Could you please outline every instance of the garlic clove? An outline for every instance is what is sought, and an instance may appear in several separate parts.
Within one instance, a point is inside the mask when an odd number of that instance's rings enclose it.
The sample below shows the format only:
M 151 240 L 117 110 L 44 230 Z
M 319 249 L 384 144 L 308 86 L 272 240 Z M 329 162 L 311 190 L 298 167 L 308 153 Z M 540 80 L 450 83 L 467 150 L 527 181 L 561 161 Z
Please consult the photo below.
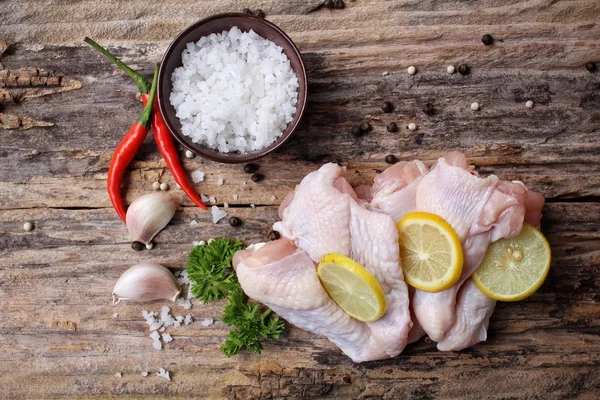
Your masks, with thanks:
M 155 235 L 163 229 L 170 221 L 173 217 L 177 208 L 177 203 L 168 195 L 161 192 L 157 192 L 144 195 L 135 200 L 128 208 L 126 216 L 126 222 L 130 239 L 135 242 L 140 242 L 147 245 L 151 242 Z
M 181 291 L 180 287 L 172 273 L 166 268 L 160 264 L 146 263 L 142 263 L 131 267 L 123 273 L 116 283 L 113 290 L 113 304 L 116 304 L 122 300 L 127 300 L 143 302 L 158 300 L 167 300 L 176 301 Z

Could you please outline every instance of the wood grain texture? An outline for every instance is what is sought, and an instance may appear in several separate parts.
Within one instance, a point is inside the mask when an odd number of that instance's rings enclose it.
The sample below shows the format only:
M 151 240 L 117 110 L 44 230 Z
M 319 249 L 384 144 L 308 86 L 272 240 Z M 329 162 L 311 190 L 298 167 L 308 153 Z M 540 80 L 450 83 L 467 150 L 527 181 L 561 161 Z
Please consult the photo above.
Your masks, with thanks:
M 12 129 L 0 129 L 0 398 L 190 398 L 281 399 L 285 398 L 452 399 L 466 398 L 595 399 L 600 395 L 600 77 L 585 70 L 585 62 L 600 61 L 600 4 L 597 0 L 401 1 L 367 0 L 347 1 L 344 10 L 324 10 L 320 0 L 185 1 L 108 1 L 6 0 L 0 3 L 0 111 Z M 293 327 L 279 342 L 267 342 L 262 356 L 244 354 L 228 359 L 218 352 L 228 330 L 219 320 L 223 304 L 196 305 L 189 311 L 197 322 L 169 332 L 176 338 L 161 351 L 153 350 L 141 309 L 159 310 L 162 303 L 111 305 L 110 291 L 124 269 L 147 259 L 181 270 L 194 241 L 220 236 L 237 236 L 249 243 L 265 240 L 277 215 L 277 205 L 304 175 L 328 161 L 344 163 L 351 184 L 369 183 L 385 167 L 384 156 L 394 154 L 400 159 L 420 158 L 431 164 L 448 150 L 462 150 L 482 174 L 494 173 L 505 179 L 518 179 L 547 196 L 542 228 L 552 245 L 553 261 L 550 276 L 538 293 L 519 303 L 499 304 L 492 318 L 488 341 L 459 353 L 438 352 L 430 341 L 420 340 L 395 359 L 355 365 L 326 340 Z M 299 132 L 282 148 L 259 163 L 266 180 L 254 184 L 239 166 L 221 165 L 197 158 L 182 160 L 187 171 L 206 171 L 208 180 L 196 185 L 196 191 L 216 197 L 217 204 L 230 203 L 229 212 L 245 222 L 235 229 L 224 221 L 215 225 L 177 189 L 150 136 L 127 174 L 124 194 L 128 202 L 151 190 L 154 180 L 167 181 L 183 207 L 171 224 L 156 238 L 154 250 L 137 253 L 130 249 L 124 228 L 110 207 L 104 185 L 112 151 L 141 109 L 131 82 L 80 40 L 88 34 L 148 76 L 171 39 L 187 25 L 210 14 L 260 8 L 290 35 L 303 53 L 309 79 L 309 104 Z M 374 130 L 359 139 L 350 135 L 351 126 L 369 120 Z M 141 371 L 155 372 L 162 366 L 172 373 L 172 381 L 140 376 Z M 471 75 L 446 74 L 446 65 L 470 64 Z M 394 112 L 385 115 L 379 107 L 384 100 L 394 103 Z M 493 47 L 480 44 L 484 32 L 497 38 Z M 430 117 L 420 110 L 425 103 L 434 104 L 435 114 Z M 389 134 L 384 127 L 393 120 L 401 130 Z M 215 324 L 204 328 L 197 320 L 215 318 Z M 36 224 L 32 232 L 22 231 L 25 220 Z M 78 82 L 76 90 L 63 91 L 66 82 Z M 483 106 L 478 113 L 469 108 L 474 100 Z M 413 77 L 405 72 L 410 64 L 419 70 Z M 25 131 L 15 118 L 31 122 Z M 405 128 L 411 121 L 419 125 L 415 132 Z M 524 108 L 527 100 L 534 100 L 534 109 Z M 189 312 L 173 305 L 175 315 Z

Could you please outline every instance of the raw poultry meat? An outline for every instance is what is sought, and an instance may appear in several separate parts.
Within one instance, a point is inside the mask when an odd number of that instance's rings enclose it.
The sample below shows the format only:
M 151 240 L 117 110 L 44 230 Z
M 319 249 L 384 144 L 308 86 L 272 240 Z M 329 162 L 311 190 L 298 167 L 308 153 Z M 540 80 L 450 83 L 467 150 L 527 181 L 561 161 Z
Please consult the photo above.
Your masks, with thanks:
M 361 264 L 377 279 L 385 294 L 387 306 L 385 315 L 375 322 L 358 324 L 368 333 L 369 340 L 361 340 L 348 347 L 337 328 L 339 315 L 333 312 L 315 321 L 306 318 L 294 304 L 305 301 L 307 295 L 301 291 L 293 292 L 297 295 L 289 303 L 279 304 L 278 313 L 291 322 L 304 329 L 321 332 L 357 362 L 396 356 L 404 349 L 412 323 L 410 319 L 408 292 L 400 266 L 397 231 L 393 219 L 387 214 L 366 209 L 358 200 L 356 193 L 342 176 L 343 169 L 336 164 L 326 164 L 318 170 L 307 175 L 296 189 L 293 195 L 288 195 L 280 208 L 281 221 L 274 225 L 274 229 L 308 255 L 315 264 L 327 253 L 338 253 L 349 257 Z M 252 274 L 237 275 L 245 292 L 260 302 L 260 297 L 268 304 L 274 303 L 263 292 L 255 290 Z M 268 276 L 275 279 L 275 273 Z
M 416 316 L 412 318 L 415 323 L 410 335 L 410 341 L 414 341 L 421 334 L 428 333 L 431 339 L 439 342 L 439 350 L 460 350 L 487 338 L 487 326 L 495 305 L 494 301 L 483 294 L 468 278 L 480 263 L 490 242 L 503 237 L 511 237 L 519 234 L 524 218 L 537 226 L 544 200 L 540 194 L 529 192 L 521 182 L 504 182 L 493 176 L 483 179 L 478 177 L 467 164 L 466 160 L 461 153 L 453 152 L 440 159 L 429 174 L 417 161 L 410 163 L 405 162 L 394 165 L 375 178 L 372 205 L 392 215 L 397 222 L 406 214 L 413 211 L 427 211 L 443 216 L 459 234 L 465 255 L 465 261 L 461 278 L 457 284 L 447 290 L 437 293 L 416 292 L 411 298 L 411 309 Z M 458 304 L 456 298 L 460 288 Z
M 490 243 L 501 238 L 519 235 L 524 219 L 538 226 L 544 199 L 540 194 L 528 191 L 522 183 L 502 181 L 495 176 L 480 178 L 467 163 L 463 154 L 454 152 L 438 160 L 430 170 L 420 161 L 400 162 L 377 176 L 372 187 L 364 186 L 353 188 L 342 176 L 344 169 L 335 164 L 327 164 L 306 176 L 293 192 L 287 195 L 278 210 L 281 220 L 272 227 L 282 235 L 282 239 L 265 245 L 255 245 L 236 255 L 234 262 L 242 288 L 252 298 L 265 304 L 294 325 L 327 337 L 356 362 L 392 357 L 400 353 L 406 345 L 427 334 L 437 342 L 440 350 L 460 350 L 486 339 L 489 320 L 496 302 L 484 295 L 469 278 L 481 261 Z M 461 240 L 465 260 L 461 277 L 457 285 L 438 293 L 428 293 L 410 288 L 410 310 L 409 292 L 404 282 L 399 256 L 395 223 L 412 211 L 426 211 L 442 216 L 455 230 Z M 363 323 L 351 318 L 332 301 L 320 283 L 316 271 L 316 264 L 327 253 L 340 253 L 357 261 L 374 275 L 384 291 L 388 309 L 380 320 L 370 323 Z

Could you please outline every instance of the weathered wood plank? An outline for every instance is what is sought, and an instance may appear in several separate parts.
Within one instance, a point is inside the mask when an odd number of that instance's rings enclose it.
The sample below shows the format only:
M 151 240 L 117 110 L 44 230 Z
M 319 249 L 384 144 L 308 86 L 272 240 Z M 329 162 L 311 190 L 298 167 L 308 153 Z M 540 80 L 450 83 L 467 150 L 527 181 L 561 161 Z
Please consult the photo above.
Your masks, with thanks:
M 268 343 L 262 356 L 243 354 L 228 360 L 217 352 L 227 328 L 218 321 L 223 304 L 195 305 L 190 311 L 196 320 L 212 317 L 217 322 L 208 328 L 196 323 L 171 331 L 176 340 L 159 352 L 152 349 L 141 309 L 159 309 L 162 303 L 109 305 L 112 285 L 127 265 L 150 259 L 181 270 L 194 240 L 233 235 L 245 238 L 250 242 L 264 240 L 272 222 L 277 219 L 276 207 L 229 209 L 246 222 L 241 228 L 233 228 L 225 223 L 213 224 L 194 210 L 186 207 L 157 238 L 154 250 L 138 253 L 129 248 L 123 227 L 111 210 L 76 210 L 44 209 L 0 211 L 0 248 L 4 249 L 0 261 L 0 395 L 16 398 L 34 397 L 42 392 L 51 397 L 105 395 L 154 396 L 262 398 L 338 397 L 366 398 L 370 396 L 393 398 L 403 395 L 411 397 L 472 398 L 481 390 L 476 380 L 493 380 L 490 398 L 529 397 L 565 398 L 600 390 L 600 323 L 598 319 L 600 291 L 600 234 L 597 223 L 599 203 L 557 203 L 546 206 L 543 229 L 552 244 L 554 261 L 548 279 L 539 292 L 521 303 L 500 304 L 492 319 L 488 341 L 459 354 L 437 352 L 434 345 L 421 340 L 396 359 L 355 365 L 324 339 L 294 328 L 280 342 Z M 173 371 L 173 382 L 139 376 L 142 370 L 155 371 L 161 366 Z M 22 232 L 22 221 L 35 220 L 36 229 L 30 233 Z M 193 218 L 200 224 L 193 229 L 188 224 Z M 188 312 L 178 307 L 172 308 L 176 314 Z M 113 376 L 115 372 L 125 373 L 121 380 Z M 117 310 L 119 318 L 110 317 Z

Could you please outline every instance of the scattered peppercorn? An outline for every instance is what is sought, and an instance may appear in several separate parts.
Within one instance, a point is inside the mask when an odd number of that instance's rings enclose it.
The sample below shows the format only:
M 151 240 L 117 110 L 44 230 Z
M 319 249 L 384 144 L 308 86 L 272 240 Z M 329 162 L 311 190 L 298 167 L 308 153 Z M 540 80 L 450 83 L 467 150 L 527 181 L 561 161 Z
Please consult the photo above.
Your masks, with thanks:
M 268 236 L 268 239 L 272 241 L 280 239 L 280 233 L 277 231 L 271 231 Z
M 407 69 L 408 74 L 412 75 L 416 74 L 416 68 L 413 66 L 409 66 Z
M 260 9 L 253 11 L 253 13 L 254 15 L 260 18 L 265 18 L 266 15 L 264 11 Z
M 477 111 L 481 108 L 480 107 L 479 103 L 475 102 L 473 102 L 470 107 L 473 111 Z
M 154 182 L 153 182 L 152 186 L 154 190 L 159 190 L 160 188 L 160 184 L 161 186 L 160 182 L 156 181 Z
M 397 162 L 397 158 L 393 155 L 389 155 L 385 158 L 385 162 L 388 164 L 395 164 Z
M 371 125 L 366 121 L 362 121 L 360 125 L 360 129 L 364 132 L 366 132 L 370 130 L 371 129 Z
M 195 157 L 195 154 L 189 150 L 186 150 L 185 155 L 186 158 L 191 159 Z
M 356 137 L 358 137 L 362 136 L 363 132 L 360 126 L 353 126 L 351 130 L 351 134 Z
M 534 102 L 530 100 L 525 103 L 526 108 L 530 108 L 530 109 L 534 107 Z
M 234 227 L 238 227 L 238 226 L 242 225 L 242 220 L 239 218 L 234 216 L 229 219 L 229 222 L 230 226 Z
M 408 128 L 409 130 L 413 131 L 417 130 L 417 124 L 413 123 L 409 123 Z
M 337 9 L 341 9 L 345 8 L 345 4 L 343 0 L 335 0 L 334 3 L 334 8 Z
M 494 42 L 494 38 L 489 34 L 485 34 L 484 36 L 483 34 L 482 40 L 481 38 L 483 44 L 487 46 L 492 45 Z
M 466 64 L 460 64 L 458 68 L 458 72 L 462 75 L 466 75 L 470 73 L 470 67 Z
M 332 9 L 334 6 L 334 1 L 332 0 L 326 0 L 323 4 L 324 7 L 328 9 Z
M 597 71 L 597 67 L 596 63 L 592 62 L 587 62 L 585 66 L 588 71 L 592 73 Z
M 394 122 L 392 122 L 388 124 L 386 128 L 388 132 L 396 132 L 398 131 L 398 127 L 396 123 Z
M 169 189 L 169 187 L 168 183 L 164 182 L 162 183 L 161 183 L 159 187 L 161 191 L 165 191 Z
M 254 182 L 258 182 L 262 181 L 264 177 L 263 175 L 258 173 L 255 173 L 251 176 L 251 180 Z
M 429 103 L 425 103 L 427 104 L 423 105 L 422 110 L 426 115 L 430 116 L 435 114 L 435 110 L 433 104 Z
M 23 228 L 26 231 L 32 231 L 34 227 L 33 223 L 29 221 L 28 221 L 24 223 Z
M 249 173 L 251 174 L 256 172 L 259 168 L 258 164 L 250 163 L 244 166 L 244 171 L 245 173 Z
M 142 251 L 142 250 L 146 249 L 146 245 L 138 241 L 133 241 L 131 245 L 132 249 L 136 251 Z
M 249 8 L 245 8 L 241 11 L 244 13 L 248 14 L 252 14 L 252 12 Z
M 448 67 L 447 65 L 447 73 L 452 74 L 456 73 L 455 72 L 455 67 L 453 65 L 449 65 Z
M 425 134 L 422 133 L 418 134 L 415 138 L 415 143 L 419 145 L 421 145 L 423 143 L 423 139 L 424 135 Z
M 391 102 L 387 101 L 386 101 L 382 103 L 381 108 L 384 113 L 388 113 L 392 111 L 393 110 L 393 106 Z

